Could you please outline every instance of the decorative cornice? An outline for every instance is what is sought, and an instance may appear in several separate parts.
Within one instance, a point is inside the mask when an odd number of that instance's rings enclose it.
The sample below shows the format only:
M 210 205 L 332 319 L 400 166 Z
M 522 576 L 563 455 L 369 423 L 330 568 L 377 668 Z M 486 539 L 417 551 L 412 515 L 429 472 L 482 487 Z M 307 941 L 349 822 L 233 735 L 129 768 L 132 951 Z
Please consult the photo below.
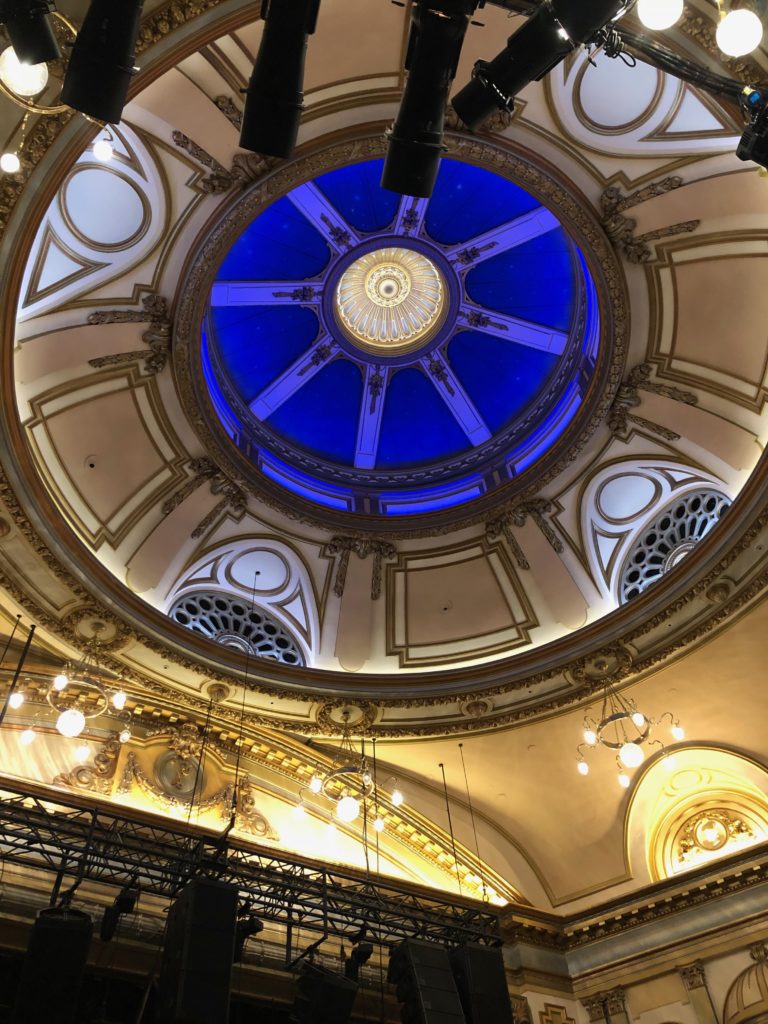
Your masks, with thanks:
M 703 961 L 698 960 L 692 963 L 678 967 L 678 971 L 687 991 L 689 991 L 700 988 L 706 988 L 706 979 Z
M 373 564 L 371 584 L 371 599 L 376 600 L 380 597 L 382 580 L 382 559 L 394 559 L 398 553 L 395 545 L 389 541 L 365 536 L 334 536 L 326 546 L 326 551 L 329 555 L 338 556 L 337 565 L 333 588 L 334 594 L 341 599 L 344 592 L 350 556 L 353 551 L 360 559 L 366 559 L 369 555 L 373 554 Z
M 670 386 L 651 381 L 653 366 L 649 363 L 641 363 L 633 368 L 619 388 L 608 416 L 608 424 L 615 437 L 623 441 L 628 441 L 631 434 L 631 423 L 670 441 L 679 440 L 680 434 L 629 411 L 640 405 L 639 391 L 654 393 L 688 405 L 698 405 L 698 398 L 694 393 Z
M 93 368 L 102 368 L 122 365 L 144 359 L 144 372 L 151 377 L 159 373 L 166 367 L 169 355 L 172 325 L 166 299 L 153 293 L 144 297 L 142 301 L 143 311 L 129 310 L 120 310 L 96 311 L 88 316 L 87 321 L 88 325 L 99 325 L 119 323 L 149 323 L 149 327 L 142 333 L 142 338 L 150 350 L 137 350 L 95 358 L 88 361 Z
M 680 177 L 672 176 L 651 184 L 626 196 L 615 186 L 607 187 L 601 195 L 601 205 L 602 223 L 606 233 L 618 251 L 622 253 L 630 264 L 641 264 L 649 261 L 653 255 L 649 242 L 693 231 L 700 225 L 699 219 L 674 224 L 635 236 L 636 221 L 623 215 L 623 210 L 682 186 L 683 181 Z

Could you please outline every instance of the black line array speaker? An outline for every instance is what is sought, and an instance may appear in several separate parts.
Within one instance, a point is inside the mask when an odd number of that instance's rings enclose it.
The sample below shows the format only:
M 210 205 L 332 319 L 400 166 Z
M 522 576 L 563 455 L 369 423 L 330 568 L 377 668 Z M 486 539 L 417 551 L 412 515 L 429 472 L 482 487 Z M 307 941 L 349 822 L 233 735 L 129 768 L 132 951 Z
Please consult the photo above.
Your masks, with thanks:
M 305 963 L 298 980 L 296 994 L 291 1019 L 299 1024 L 347 1024 L 350 1018 L 358 988 L 357 982 L 312 963 Z
M 467 1024 L 512 1024 L 513 1018 L 511 1002 L 507 985 L 502 949 L 474 944 L 468 944 L 450 951 L 450 960 Z
M 235 886 L 209 879 L 197 879 L 188 883 L 169 910 L 159 981 L 158 1024 L 227 1024 L 229 1014 L 230 988 L 238 904 L 238 891 Z
M 49 1024 L 74 1024 L 77 1020 L 77 1001 L 92 936 L 92 920 L 87 914 L 76 910 L 51 907 L 41 911 L 34 922 L 26 955 L 21 971 L 17 995 L 10 1024 L 28 1024 L 39 1021 Z
M 404 1024 L 465 1024 L 465 1018 L 455 982 L 447 950 L 439 944 L 423 940 L 409 939 L 396 946 L 390 955 L 388 980 L 396 985 L 398 1000 L 401 1004 L 401 1019 Z

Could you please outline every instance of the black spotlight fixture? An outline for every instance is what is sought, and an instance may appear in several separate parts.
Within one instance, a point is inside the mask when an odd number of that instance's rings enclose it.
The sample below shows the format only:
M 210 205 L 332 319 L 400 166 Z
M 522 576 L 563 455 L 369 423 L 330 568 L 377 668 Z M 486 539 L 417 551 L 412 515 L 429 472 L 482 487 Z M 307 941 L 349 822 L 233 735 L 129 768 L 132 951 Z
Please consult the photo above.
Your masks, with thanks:
M 134 912 L 139 898 L 139 887 L 137 882 L 133 881 L 123 888 L 115 898 L 113 904 L 105 909 L 102 918 L 100 929 L 100 939 L 105 942 L 111 941 L 114 936 L 120 917 Z
M 290 157 L 295 147 L 303 105 L 303 79 L 308 36 L 315 32 L 320 0 L 268 0 L 261 5 L 265 22 L 262 39 L 247 89 L 239 145 L 247 150 L 266 155 L 283 158 Z
M 242 959 L 246 940 L 251 937 L 260 933 L 264 928 L 263 922 L 255 915 L 251 913 L 247 913 L 243 916 L 239 916 L 236 922 L 234 943 L 233 950 L 233 962 L 238 964 Z
M 0 24 L 4 25 L 17 58 L 21 63 L 33 65 L 57 59 L 61 54 L 51 23 L 50 16 L 53 5 L 47 0 L 0 0 Z
M 134 60 L 143 0 L 92 0 L 73 47 L 66 73 L 61 94 L 62 102 L 98 122 L 115 124 L 120 121 L 131 78 L 135 71 Z
M 452 100 L 453 108 L 468 127 L 476 130 L 497 109 L 510 109 L 517 93 L 532 81 L 540 79 L 555 67 L 566 55 L 579 46 L 592 41 L 605 26 L 627 8 L 627 0 L 546 0 L 507 41 L 506 47 L 491 62 L 479 61 L 475 64 L 472 80 Z
M 748 124 L 741 137 L 736 150 L 736 156 L 743 161 L 753 161 L 764 168 L 768 168 L 768 96 L 756 89 L 744 88 L 742 100 L 742 107 L 749 118 Z
M 437 175 L 443 147 L 444 119 L 449 90 L 455 75 L 463 41 L 470 20 L 477 6 L 476 0 L 418 0 L 412 11 L 412 19 L 405 63 L 408 76 L 398 114 L 389 135 L 389 142 L 381 182 L 382 188 L 402 194 L 419 197 L 431 197 Z

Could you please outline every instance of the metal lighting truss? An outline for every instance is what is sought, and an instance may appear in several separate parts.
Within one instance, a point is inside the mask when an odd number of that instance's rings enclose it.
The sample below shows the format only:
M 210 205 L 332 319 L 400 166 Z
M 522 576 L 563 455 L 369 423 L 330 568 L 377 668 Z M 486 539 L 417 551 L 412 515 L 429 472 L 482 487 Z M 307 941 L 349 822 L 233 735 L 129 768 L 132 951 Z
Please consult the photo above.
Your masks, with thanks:
M 32 787 L 15 782 L 2 784 L 0 799 L 0 860 L 55 875 L 51 902 L 70 898 L 80 883 L 85 881 L 123 888 L 137 882 L 142 892 L 171 899 L 193 878 L 211 877 L 236 885 L 249 912 L 287 927 L 289 948 L 293 928 L 309 929 L 324 935 L 356 936 L 364 929 L 368 940 L 387 946 L 414 935 L 444 944 L 472 942 L 497 945 L 501 940 L 499 911 L 484 904 L 448 898 L 389 881 L 370 879 L 350 871 L 319 866 L 266 851 L 227 836 L 181 826 L 170 827 L 132 816 L 123 809 L 85 806 L 60 795 L 43 796 Z M 70 888 L 61 896 L 64 884 Z

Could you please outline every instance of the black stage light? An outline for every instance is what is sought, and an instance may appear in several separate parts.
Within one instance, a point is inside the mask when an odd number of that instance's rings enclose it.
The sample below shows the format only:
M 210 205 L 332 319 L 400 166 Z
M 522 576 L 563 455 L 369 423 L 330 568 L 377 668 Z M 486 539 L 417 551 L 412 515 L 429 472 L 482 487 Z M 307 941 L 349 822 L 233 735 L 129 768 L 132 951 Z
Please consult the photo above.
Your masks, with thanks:
M 139 896 L 139 889 L 137 883 L 130 883 L 119 892 L 111 906 L 105 908 L 100 927 L 100 939 L 105 942 L 111 941 L 114 936 L 120 917 L 134 912 Z
M 412 19 L 405 65 L 408 75 L 398 114 L 389 136 L 389 144 L 381 181 L 383 188 L 402 194 L 427 198 L 432 194 L 442 152 L 445 109 L 451 84 L 455 76 L 462 45 L 469 22 L 477 6 L 476 0 L 418 0 L 412 11 Z
M 135 72 L 134 57 L 143 0 L 91 0 L 91 4 L 75 41 L 67 69 L 61 94 L 62 102 L 96 121 L 115 124 L 120 121 L 131 78 Z
M 570 52 L 580 45 L 592 41 L 602 28 L 624 11 L 627 6 L 626 0 L 546 0 L 507 41 L 506 47 L 490 62 L 478 61 L 474 67 L 472 80 L 452 99 L 452 105 L 464 123 L 472 129 L 477 129 L 497 109 L 510 109 L 515 95 L 530 82 L 542 78 Z
M 743 90 L 742 106 L 749 114 L 750 120 L 741 137 L 737 147 L 736 154 L 738 158 L 744 161 L 751 160 L 768 170 L 768 96 L 755 89 L 747 88 Z
M 320 0 L 268 0 L 261 5 L 265 22 L 262 39 L 246 93 L 239 146 L 247 150 L 276 157 L 287 158 L 292 154 L 296 143 L 303 106 L 303 78 L 308 36 L 315 32 Z
M 17 58 L 21 63 L 33 65 L 54 60 L 61 56 L 49 16 L 53 5 L 47 0 L 0 0 L 0 22 L 5 28 Z
M 253 914 L 248 914 L 247 916 L 239 917 L 236 922 L 234 947 L 233 954 L 233 962 L 236 963 L 242 961 L 245 943 L 248 938 L 260 933 L 264 927 L 263 922 Z

